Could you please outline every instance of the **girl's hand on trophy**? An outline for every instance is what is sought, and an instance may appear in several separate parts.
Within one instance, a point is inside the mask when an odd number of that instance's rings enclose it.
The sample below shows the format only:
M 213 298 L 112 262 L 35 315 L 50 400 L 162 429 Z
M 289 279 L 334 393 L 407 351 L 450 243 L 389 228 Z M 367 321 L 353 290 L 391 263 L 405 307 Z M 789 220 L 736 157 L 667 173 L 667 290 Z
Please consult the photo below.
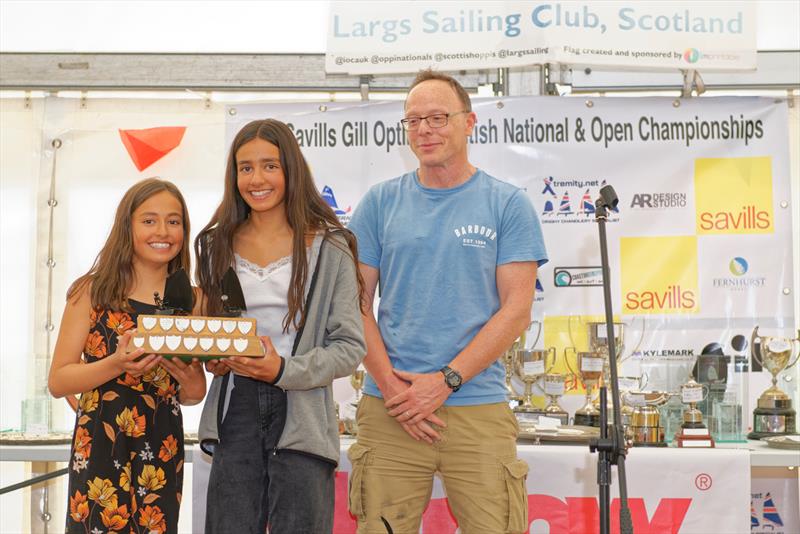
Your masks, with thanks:
M 167 358 L 160 356 L 159 362 L 175 379 L 181 385 L 180 394 L 180 400 L 182 404 L 190 405 L 200 402 L 205 394 L 205 377 L 202 365 L 197 358 L 193 358 L 189 364 L 177 357 Z
M 261 335 L 260 339 L 265 350 L 264 356 L 259 358 L 236 356 L 229 357 L 226 361 L 227 364 L 235 373 L 270 383 L 274 382 L 281 370 L 283 363 L 282 357 L 278 355 L 269 337 Z
M 212 359 L 205 362 L 205 368 L 207 371 L 215 376 L 222 376 L 230 372 L 230 368 L 224 360 L 218 359 Z
M 144 356 L 144 348 L 138 348 L 128 353 L 128 346 L 132 335 L 129 331 L 118 337 L 116 350 L 109 358 L 117 368 L 120 374 L 126 373 L 134 377 L 138 377 L 146 373 L 158 364 L 158 356 L 155 354 L 148 354 Z

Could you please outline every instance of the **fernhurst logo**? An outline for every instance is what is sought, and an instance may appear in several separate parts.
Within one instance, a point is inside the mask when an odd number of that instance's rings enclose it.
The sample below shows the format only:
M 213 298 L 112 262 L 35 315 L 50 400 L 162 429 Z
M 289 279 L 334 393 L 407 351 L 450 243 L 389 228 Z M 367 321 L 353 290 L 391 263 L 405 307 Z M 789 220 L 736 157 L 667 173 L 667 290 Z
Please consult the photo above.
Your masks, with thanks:
M 750 266 L 746 259 L 742 257 L 734 257 L 728 263 L 728 270 L 734 276 L 725 276 L 712 279 L 713 287 L 724 289 L 731 291 L 742 291 L 752 288 L 758 289 L 764 287 L 766 282 L 766 277 L 748 276 L 744 276 L 750 271 Z
M 748 263 L 744 258 L 736 257 L 730 260 L 729 269 L 732 274 L 736 276 L 742 276 L 747 273 L 748 269 Z
M 469 224 L 458 227 L 453 230 L 456 237 L 461 239 L 463 247 L 485 248 L 489 241 L 495 241 L 498 233 L 492 228 L 478 224 Z
M 554 283 L 555 287 L 575 287 L 602 286 L 602 266 L 587 266 L 579 267 L 554 267 Z
M 694 187 L 695 191 L 696 229 L 698 235 L 729 234 L 760 234 L 773 233 L 772 163 L 770 157 L 754 157 L 750 158 L 700 158 L 695 161 Z
M 695 48 L 689 48 L 684 51 L 683 56 L 684 61 L 691 64 L 696 63 L 700 59 L 701 55 L 700 51 Z
M 684 208 L 687 204 L 687 193 L 637 193 L 633 195 L 630 206 L 632 209 L 657 210 L 661 210 L 679 208 Z
M 605 180 L 587 179 L 575 179 L 561 180 L 548 176 L 543 179 L 544 186 L 541 194 L 545 197 L 541 212 L 541 222 L 545 224 L 552 223 L 573 223 L 594 222 L 593 216 L 595 212 L 594 199 L 598 197 L 600 188 L 606 184 Z M 617 222 L 620 218 L 613 215 L 620 213 L 617 206 L 608 219 L 609 222 Z
M 349 206 L 345 209 L 341 209 L 338 205 L 333 190 L 329 186 L 325 185 L 322 190 L 321 196 L 332 209 L 344 226 L 349 222 L 350 218 L 351 207 Z

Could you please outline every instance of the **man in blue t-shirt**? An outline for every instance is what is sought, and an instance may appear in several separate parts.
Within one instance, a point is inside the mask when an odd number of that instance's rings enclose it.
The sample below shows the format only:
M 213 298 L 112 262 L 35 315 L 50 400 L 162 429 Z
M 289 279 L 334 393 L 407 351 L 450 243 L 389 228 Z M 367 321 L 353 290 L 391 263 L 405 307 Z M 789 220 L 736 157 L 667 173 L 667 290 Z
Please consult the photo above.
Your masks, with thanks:
M 530 324 L 537 269 L 547 258 L 538 218 L 525 192 L 474 167 L 468 160 L 467 141 L 477 120 L 467 93 L 455 79 L 440 73 L 423 70 L 413 82 L 405 104 L 404 124 L 410 145 L 420 164 L 417 170 L 372 187 L 356 209 L 349 226 L 358 238 L 360 270 L 365 280 L 367 308 L 364 319 L 368 351 L 364 362 L 369 374 L 357 415 L 358 439 L 348 452 L 352 464 L 349 505 L 359 524 L 359 532 L 418 532 L 423 512 L 430 498 L 434 472 L 440 471 L 449 503 L 463 534 L 527 531 L 526 463 L 516 457 L 517 423 L 507 403 L 503 365 L 497 359 Z M 377 323 L 371 308 L 378 282 L 381 289 Z

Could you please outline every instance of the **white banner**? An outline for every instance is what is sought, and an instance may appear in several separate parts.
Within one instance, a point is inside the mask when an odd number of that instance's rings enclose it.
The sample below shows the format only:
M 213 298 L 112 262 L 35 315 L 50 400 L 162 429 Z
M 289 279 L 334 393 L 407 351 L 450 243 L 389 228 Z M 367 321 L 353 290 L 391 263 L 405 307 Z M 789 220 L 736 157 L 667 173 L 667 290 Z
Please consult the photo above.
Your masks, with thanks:
M 800 532 L 800 483 L 796 469 L 774 468 L 753 469 L 751 485 L 751 534 L 790 534 Z
M 478 123 L 470 140 L 470 160 L 493 176 L 525 188 L 541 220 L 550 262 L 539 270 L 534 317 L 545 324 L 543 345 L 556 347 L 560 359 L 566 346 L 586 350 L 589 322 L 603 319 L 603 300 L 598 233 L 592 207 L 602 184 L 613 184 L 621 200 L 617 210 L 609 217 L 608 238 L 613 305 L 617 315 L 625 324 L 625 355 L 635 355 L 625 365 L 646 367 L 650 389 L 673 389 L 686 378 L 685 369 L 708 344 L 730 354 L 748 350 L 731 341 L 735 335 L 748 337 L 757 323 L 764 335 L 793 335 L 791 228 L 787 103 L 757 98 L 705 98 L 689 100 L 666 98 L 605 98 L 588 101 L 582 98 L 519 97 L 475 101 Z M 275 117 L 291 125 L 321 189 L 345 223 L 369 186 L 414 169 L 417 165 L 398 120 L 403 116 L 402 102 L 344 104 L 238 105 L 228 117 L 227 136 L 229 141 L 242 125 L 255 118 Z M 623 374 L 638 374 L 639 369 L 623 369 Z
M 449 2 L 381 2 L 338 1 L 330 3 L 326 61 L 326 72 L 355 74 L 412 72 L 429 67 L 439 70 L 458 70 L 523 66 L 547 62 L 664 69 L 750 70 L 756 67 L 756 7 L 753 2 L 679 1 L 528 2 L 524 1 L 487 2 L 483 1 Z
M 626 464 L 629 502 L 634 531 L 638 534 L 707 534 L 712 532 L 728 534 L 745 534 L 750 532 L 749 504 L 750 500 L 750 454 L 748 450 L 703 449 L 658 449 L 636 448 L 629 451 Z M 518 456 L 528 462 L 530 469 L 527 481 L 530 534 L 597 534 L 599 530 L 599 509 L 596 479 L 597 455 L 590 454 L 586 446 L 518 445 Z M 449 509 L 440 479 L 436 477 L 430 503 L 423 517 L 421 534 L 456 534 L 456 523 Z M 347 478 L 351 467 L 345 453 L 351 440 L 343 440 L 339 469 L 337 473 L 334 534 L 356 534 L 356 522 L 347 509 Z M 196 448 L 193 466 L 193 526 L 199 533 L 204 523 L 207 479 L 210 468 L 209 459 Z M 618 484 L 614 467 L 611 491 L 612 505 L 612 533 L 618 533 Z

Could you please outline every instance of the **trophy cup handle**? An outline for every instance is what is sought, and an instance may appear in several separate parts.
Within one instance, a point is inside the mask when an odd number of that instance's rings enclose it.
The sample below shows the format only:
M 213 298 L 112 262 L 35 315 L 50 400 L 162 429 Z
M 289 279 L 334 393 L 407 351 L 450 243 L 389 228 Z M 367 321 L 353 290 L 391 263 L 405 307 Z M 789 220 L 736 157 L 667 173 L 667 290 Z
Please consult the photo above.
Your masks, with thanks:
M 784 370 L 791 368 L 793 365 L 797 364 L 800 359 L 800 329 L 798 329 L 798 334 L 797 338 L 793 339 L 792 342 L 793 347 L 795 343 L 796 342 L 798 346 L 798 350 L 796 355 L 795 356 L 794 361 L 791 361 Z
M 576 367 L 577 365 L 577 349 L 574 347 L 566 347 L 564 350 L 565 356 L 565 360 L 567 367 L 572 374 L 577 377 L 578 374 L 573 367 L 567 354 L 571 352 L 575 353 L 576 361 Z
M 760 352 L 760 345 L 761 347 L 760 340 L 756 349 L 756 339 L 762 339 L 757 334 L 759 326 L 755 326 L 755 327 L 751 335 L 751 341 L 750 345 L 751 349 L 751 353 L 753 357 L 762 367 L 764 366 Z
M 701 402 L 705 401 L 708 397 L 710 390 L 709 386 L 707 384 L 703 383 L 704 384 L 701 384 L 703 392 L 703 396 L 700 402 Z
M 541 336 L 541 335 L 543 328 L 543 322 L 536 320 L 534 320 L 530 322 L 529 328 L 533 326 L 534 324 L 538 325 L 535 338 L 533 343 L 529 346 L 532 348 L 535 348 Z
M 572 331 L 572 327 L 571 327 L 573 315 L 569 315 L 567 321 L 568 332 L 568 336 L 572 345 L 572 348 L 574 348 L 577 355 L 577 347 Z M 580 321 L 580 317 L 578 317 L 579 322 Z
M 639 338 L 632 351 L 631 351 L 624 357 L 620 359 L 620 363 L 624 362 L 640 350 L 641 346 L 642 346 L 646 331 L 646 320 L 644 316 L 640 316 L 642 325 Z M 624 354 L 624 344 L 619 351 Z
M 557 354 L 556 349 L 553 345 L 546 350 L 545 359 L 545 373 L 550 373 L 555 366 L 557 358 Z M 549 355 L 552 355 L 552 362 L 548 366 L 547 361 Z

